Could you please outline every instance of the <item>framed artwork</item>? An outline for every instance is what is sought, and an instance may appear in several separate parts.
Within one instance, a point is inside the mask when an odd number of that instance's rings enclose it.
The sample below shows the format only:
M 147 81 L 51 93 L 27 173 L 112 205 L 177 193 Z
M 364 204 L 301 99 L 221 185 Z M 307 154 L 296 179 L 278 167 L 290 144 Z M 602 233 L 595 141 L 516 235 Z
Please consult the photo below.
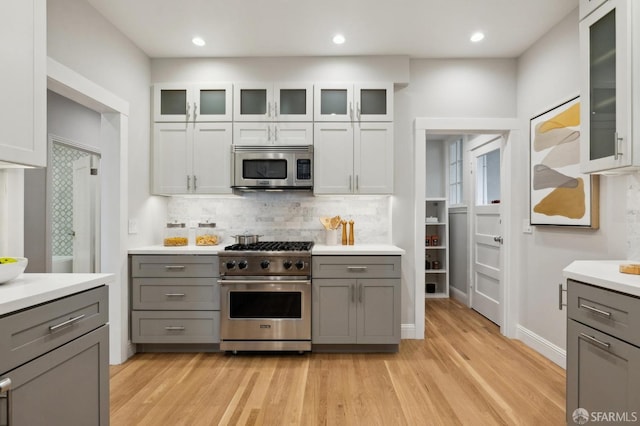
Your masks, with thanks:
M 578 96 L 530 119 L 530 225 L 547 225 L 580 227 L 595 229 L 599 228 L 599 180 L 597 175 L 580 174 L 580 104 Z

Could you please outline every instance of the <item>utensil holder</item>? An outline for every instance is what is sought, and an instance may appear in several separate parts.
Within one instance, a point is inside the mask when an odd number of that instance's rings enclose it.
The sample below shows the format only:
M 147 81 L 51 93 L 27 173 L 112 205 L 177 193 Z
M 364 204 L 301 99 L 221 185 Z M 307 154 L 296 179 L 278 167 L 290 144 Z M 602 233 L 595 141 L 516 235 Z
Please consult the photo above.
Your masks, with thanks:
M 339 244 L 338 243 L 338 230 L 336 229 L 332 229 L 328 230 L 325 230 L 325 239 L 326 245 L 331 245 L 331 246 Z

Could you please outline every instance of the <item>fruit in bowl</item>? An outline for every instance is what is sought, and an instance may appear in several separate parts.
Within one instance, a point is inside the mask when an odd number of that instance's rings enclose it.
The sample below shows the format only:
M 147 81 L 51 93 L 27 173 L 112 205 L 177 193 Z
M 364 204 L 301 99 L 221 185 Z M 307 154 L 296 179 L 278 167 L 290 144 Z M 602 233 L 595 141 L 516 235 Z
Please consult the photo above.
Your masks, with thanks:
M 15 278 L 19 275 L 23 273 L 28 263 L 28 259 L 23 257 L 0 257 L 0 284 L 7 282 Z

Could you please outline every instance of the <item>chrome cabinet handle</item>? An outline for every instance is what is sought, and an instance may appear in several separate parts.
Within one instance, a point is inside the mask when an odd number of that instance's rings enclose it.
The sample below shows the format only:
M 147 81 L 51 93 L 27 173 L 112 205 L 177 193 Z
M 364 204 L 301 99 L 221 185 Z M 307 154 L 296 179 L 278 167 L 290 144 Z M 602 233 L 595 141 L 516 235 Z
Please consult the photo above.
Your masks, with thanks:
M 187 175 L 187 190 L 190 190 L 190 188 L 191 184 L 190 186 L 191 179 L 190 175 Z
M 623 153 L 619 152 L 619 142 L 620 142 L 624 139 L 618 136 L 618 132 L 615 132 L 614 135 L 614 159 L 617 160 L 621 156 L 623 156 Z
M 183 265 L 166 265 L 165 268 L 165 270 L 170 271 L 181 271 L 185 269 L 185 266 Z
M 351 301 L 353 303 L 355 303 L 355 285 L 350 285 Z
M 86 316 L 83 314 L 76 317 L 70 319 L 59 324 L 52 326 L 49 327 L 49 332 L 53 332 L 58 329 L 72 324 L 80 320 Z
M 611 345 L 609 343 L 605 342 L 602 341 L 592 336 L 588 335 L 584 333 L 580 333 L 580 337 L 581 337 L 587 340 L 603 347 L 607 349 L 609 349 Z
M 353 189 L 352 181 L 353 177 L 352 175 L 349 175 L 349 191 L 351 192 Z
M 193 175 L 193 190 L 195 191 L 197 188 L 197 179 L 196 175 Z
M 197 116 L 197 104 L 198 103 L 194 102 L 194 109 L 193 113 L 194 121 L 196 120 Z
M 186 108 L 186 120 L 189 121 L 190 111 L 190 105 L 187 101 Z
M 168 297 L 185 297 L 185 293 L 166 293 L 165 296 Z
M 355 186 L 356 192 L 359 192 L 359 175 L 356 175 L 356 188 Z
M 359 101 L 357 102 L 356 103 L 356 118 L 359 120 L 361 120 L 361 112 L 360 105 Z
M 164 327 L 166 331 L 184 331 L 185 329 L 185 327 L 183 326 L 167 326 L 165 327 Z
M 352 102 L 349 102 L 349 115 L 351 120 L 353 120 L 353 111 Z
M 12 384 L 12 382 L 10 378 L 7 378 L 0 380 L 0 393 L 5 393 L 11 390 Z M 6 398 L 6 394 L 4 397 Z
M 347 266 L 347 270 L 350 272 L 366 272 L 368 268 L 365 266 Z
M 562 310 L 564 306 L 568 306 L 567 305 L 563 303 L 563 298 L 562 293 L 568 291 L 563 289 L 563 284 L 561 283 L 559 284 L 558 295 L 558 309 L 561 310 Z
M 583 308 L 600 315 L 610 318 L 612 314 L 609 312 L 604 311 L 596 308 L 592 306 L 586 305 L 581 303 L 579 308 Z
M 274 127 L 274 135 L 275 133 L 274 140 L 276 142 L 278 142 L 278 127 L 276 127 L 278 126 Z
M 362 303 L 363 301 L 363 286 L 361 283 L 359 286 L 359 303 Z
M 279 112 L 278 111 L 278 103 L 276 100 L 274 103 L 274 116 L 277 117 Z
M 267 142 L 271 142 L 271 128 L 269 125 L 268 130 L 268 135 Z
M 267 117 L 271 117 L 272 114 L 271 109 L 271 102 L 268 102 L 268 110 Z

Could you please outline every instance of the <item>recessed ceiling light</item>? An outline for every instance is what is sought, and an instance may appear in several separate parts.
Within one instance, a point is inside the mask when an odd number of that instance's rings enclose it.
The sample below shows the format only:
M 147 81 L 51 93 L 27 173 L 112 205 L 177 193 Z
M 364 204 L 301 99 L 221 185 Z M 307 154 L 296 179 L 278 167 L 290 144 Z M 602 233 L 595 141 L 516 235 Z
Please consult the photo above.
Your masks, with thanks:
M 192 43 L 197 46 L 203 46 L 206 44 L 204 40 L 202 38 L 198 37 L 194 37 L 192 40 Z
M 480 32 L 476 32 L 471 35 L 470 40 L 471 41 L 475 43 L 480 41 L 484 39 L 485 36 L 484 33 Z
M 342 44 L 344 43 L 346 39 L 345 38 L 342 34 L 336 34 L 333 38 L 333 42 L 336 44 Z

